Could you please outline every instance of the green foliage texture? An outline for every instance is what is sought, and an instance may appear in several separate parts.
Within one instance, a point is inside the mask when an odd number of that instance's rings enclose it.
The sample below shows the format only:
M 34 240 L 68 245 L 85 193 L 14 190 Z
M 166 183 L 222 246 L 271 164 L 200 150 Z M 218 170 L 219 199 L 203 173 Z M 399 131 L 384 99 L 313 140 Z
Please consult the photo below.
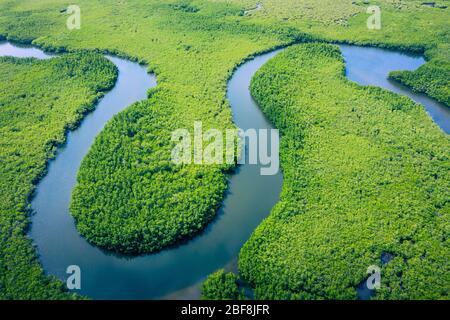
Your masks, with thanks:
M 281 132 L 281 162 L 285 177 L 281 199 L 271 214 L 257 229 L 241 251 L 239 265 L 240 274 L 255 286 L 256 297 L 263 299 L 355 299 L 357 285 L 367 278 L 366 269 L 373 264 L 382 267 L 382 284 L 375 297 L 381 299 L 448 299 L 450 284 L 450 243 L 449 239 L 450 195 L 449 137 L 434 124 L 421 106 L 404 97 L 373 87 L 362 87 L 346 79 L 344 75 L 344 63 L 338 47 L 326 44 L 304 44 L 289 48 L 264 65 L 252 81 L 251 92 L 264 112 Z M 385 252 L 395 256 L 389 263 L 382 265 L 381 257 Z
M 29 221 L 29 200 L 37 182 L 45 173 L 47 161 L 53 157 L 58 146 L 64 143 L 66 130 L 75 127 L 85 113 L 91 110 L 104 91 L 114 86 L 117 75 L 117 71 L 114 65 L 100 55 L 91 53 L 75 53 L 47 60 L 21 59 L 6 57 L 0 58 L 0 143 L 1 147 L 0 162 L 0 298 L 5 299 L 13 298 L 30 299 L 69 298 L 74 296 L 64 294 L 60 282 L 43 275 L 30 240 L 24 235 Z
M 230 272 L 226 273 L 223 269 L 217 271 L 209 276 L 205 281 L 202 286 L 202 299 L 207 300 L 238 300 L 242 298 L 239 289 L 238 282 L 238 278 L 235 274 Z
M 311 0 L 261 0 L 263 8 L 247 16 L 242 13 L 247 9 L 255 7 L 255 2 L 247 0 L 125 0 L 78 0 L 76 4 L 81 8 L 81 30 L 69 30 L 65 27 L 68 16 L 63 10 L 72 3 L 66 0 L 0 0 L 0 35 L 10 40 L 26 42 L 57 51 L 72 51 L 82 49 L 113 53 L 147 63 L 158 78 L 158 87 L 150 92 L 147 100 L 132 106 L 115 117 L 102 132 L 82 164 L 71 206 L 79 230 L 91 242 L 108 249 L 128 253 L 154 252 L 197 233 L 213 218 L 226 190 L 226 174 L 232 166 L 174 166 L 170 161 L 170 152 L 173 146 L 170 137 L 172 130 L 178 128 L 192 129 L 194 121 L 201 120 L 205 131 L 209 128 L 224 129 L 233 127 L 230 109 L 225 97 L 227 81 L 237 65 L 252 55 L 294 42 L 315 40 L 373 45 L 426 52 L 430 60 L 439 59 L 448 64 L 449 21 L 446 9 L 423 7 L 419 1 L 383 0 L 376 2 L 383 8 L 382 30 L 367 30 L 365 5 L 362 1 L 324 0 L 321 4 Z M 27 291 L 6 276 L 11 273 L 6 266 L 0 272 L 4 297 L 43 297 L 31 290 Z M 34 250 L 23 236 L 23 220 L 10 213 L 10 224 L 17 224 L 18 236 L 25 251 L 12 250 L 19 260 L 27 258 Z M 16 272 L 24 279 L 28 278 L 26 267 L 25 263 Z M 19 158 L 25 163 L 36 160 L 25 154 Z M 425 126 L 433 126 L 428 119 L 423 118 Z M 32 265 L 40 275 L 38 263 Z M 3 246 L 0 253 L 4 258 L 6 250 Z M 43 293 L 47 285 L 40 283 Z M 2 149 L 2 156 L 9 154 Z
M 398 71 L 390 73 L 390 78 L 391 78 L 400 82 L 407 86 L 412 87 L 414 91 L 424 93 L 445 104 L 450 108 L 450 69 L 449 64 L 444 61 L 435 59 L 414 71 Z

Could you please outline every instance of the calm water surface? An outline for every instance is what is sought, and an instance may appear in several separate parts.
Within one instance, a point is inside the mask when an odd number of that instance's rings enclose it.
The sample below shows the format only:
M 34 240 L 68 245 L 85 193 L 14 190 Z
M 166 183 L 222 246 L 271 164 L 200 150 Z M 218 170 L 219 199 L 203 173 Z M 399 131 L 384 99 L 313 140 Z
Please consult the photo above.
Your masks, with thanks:
M 210 273 L 224 266 L 234 265 L 239 251 L 252 232 L 269 213 L 278 200 L 282 185 L 282 173 L 272 176 L 260 176 L 260 165 L 241 165 L 229 179 L 229 190 L 216 220 L 210 224 L 202 234 L 179 246 L 154 254 L 136 257 L 120 256 L 102 250 L 87 243 L 78 233 L 68 209 L 72 190 L 76 181 L 76 175 L 81 161 L 88 151 L 96 136 L 113 116 L 134 102 L 145 99 L 147 90 L 157 84 L 155 78 L 147 73 L 145 67 L 129 61 L 107 56 L 119 68 L 119 77 L 115 87 L 98 103 L 95 111 L 87 115 L 78 129 L 68 134 L 67 144 L 59 150 L 56 159 L 50 162 L 48 173 L 39 184 L 32 205 L 34 212 L 30 234 L 37 247 L 41 262 L 46 273 L 65 280 L 67 265 L 79 265 L 82 272 L 82 289 L 78 292 L 96 299 L 118 299 L 199 298 L 199 283 Z M 347 65 L 347 76 L 355 82 L 380 86 L 407 96 L 424 105 L 430 115 L 444 131 L 449 132 L 450 114 L 448 108 L 422 95 L 418 95 L 387 80 L 387 74 L 394 70 L 414 70 L 425 62 L 421 57 L 415 57 L 380 49 L 346 46 L 341 46 Z M 258 57 L 242 65 L 235 73 L 229 83 L 227 96 L 232 107 L 234 120 L 239 128 L 273 128 L 251 97 L 248 89 L 251 79 L 256 71 L 279 51 L 275 51 Z M 9 55 L 20 57 L 30 56 L 43 59 L 52 57 L 38 49 L 27 47 L 18 47 L 8 43 L 0 43 L 0 56 Z

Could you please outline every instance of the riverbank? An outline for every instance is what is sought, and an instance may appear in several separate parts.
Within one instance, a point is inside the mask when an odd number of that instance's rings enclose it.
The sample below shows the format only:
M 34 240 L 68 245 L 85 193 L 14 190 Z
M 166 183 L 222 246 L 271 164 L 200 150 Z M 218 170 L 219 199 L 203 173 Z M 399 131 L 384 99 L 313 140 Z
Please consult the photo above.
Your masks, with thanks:
M 233 126 L 229 106 L 225 99 L 226 83 L 236 65 L 251 54 L 303 39 L 320 39 L 330 41 L 349 41 L 362 44 L 401 46 L 408 49 L 415 48 L 429 52 L 448 53 L 442 45 L 449 42 L 445 32 L 448 19 L 445 10 L 428 11 L 408 6 L 399 10 L 388 1 L 382 1 L 383 11 L 383 30 L 366 30 L 367 14 L 361 13 L 346 20 L 347 10 L 334 10 L 334 5 L 310 6 L 291 6 L 289 1 L 279 0 L 250 16 L 243 17 L 240 1 L 221 3 L 206 1 L 197 1 L 189 11 L 179 6 L 169 6 L 167 1 L 146 2 L 131 0 L 123 3 L 119 6 L 85 0 L 77 1 L 83 13 L 81 30 L 70 31 L 65 28 L 67 15 L 60 12 L 61 4 L 56 1 L 37 2 L 32 0 L 24 0 L 20 4 L 10 0 L 0 0 L 0 33 L 11 39 L 33 41 L 37 46 L 67 51 L 80 50 L 93 50 L 115 52 L 151 63 L 149 69 L 159 74 L 160 85 L 158 89 L 151 92 L 152 101 L 120 124 L 133 135 L 137 125 L 132 120 L 140 117 L 142 110 L 147 117 L 140 125 L 155 140 L 168 138 L 158 134 L 158 129 L 177 120 L 176 126 L 185 127 L 199 119 L 208 121 L 212 127 Z M 144 155 L 136 153 L 132 143 L 142 143 L 137 139 L 128 139 L 113 152 L 123 157 L 128 151 L 138 155 L 134 162 L 154 170 Z M 135 178 L 131 184 L 144 188 L 147 182 Z M 128 185 L 119 183 L 112 174 L 111 184 L 126 189 Z M 308 11 L 307 19 L 296 19 L 296 14 L 303 13 L 304 9 Z M 343 24 L 334 24 L 334 18 L 345 19 Z M 151 150 L 160 150 L 157 142 Z M 111 138 L 119 131 L 110 130 Z M 345 0 L 345 6 L 356 5 Z M 99 171 L 109 170 L 110 166 L 106 166 Z M 0 285 L 15 286 L 14 282 Z M 160 179 L 158 183 L 164 184 L 165 179 Z M 147 193 L 138 195 L 145 199 Z M 165 117 L 167 109 L 171 116 Z M 109 201 L 106 195 L 102 201 Z M 332 1 L 340 5 L 342 1 Z M 281 9 L 285 12 L 272 12 Z
M 82 119 L 94 108 L 95 104 L 115 83 L 117 76 L 117 71 L 112 63 L 99 55 L 91 53 L 76 53 L 48 60 L 24 59 L 0 57 L 0 83 L 2 94 L 0 101 L 1 141 L 2 149 L 0 171 L 0 227 L 2 234 L 0 245 L 0 265 L 2 266 L 0 299 L 73 299 L 79 296 L 64 293 L 61 282 L 44 275 L 30 240 L 23 235 L 30 224 L 30 209 L 29 202 L 35 189 L 35 185 L 47 172 L 47 162 L 55 157 L 58 148 L 65 144 L 67 131 L 76 128 Z M 21 48 L 18 55 L 23 57 L 27 55 L 39 58 L 48 58 L 40 50 Z M 14 51 L 14 47 L 0 44 L 0 56 L 4 48 L 9 55 Z
M 422 107 L 405 98 L 374 87 L 362 87 L 343 78 L 344 63 L 339 49 L 325 44 L 308 44 L 291 47 L 273 59 L 258 72 L 252 83 L 252 94 L 264 112 L 282 132 L 282 166 L 285 178 L 281 199 L 270 215 L 256 230 L 242 249 L 239 260 L 239 272 L 254 285 L 256 299 L 356 299 L 356 286 L 367 277 L 366 271 L 372 264 L 382 269 L 382 287 L 376 294 L 376 299 L 427 299 L 448 298 L 449 264 L 445 258 L 449 253 L 445 245 L 445 221 L 448 217 L 448 166 L 449 137 L 433 124 Z M 394 257 L 385 265 L 381 265 L 381 256 L 387 252 Z M 419 281 L 425 277 L 429 280 L 425 283 Z

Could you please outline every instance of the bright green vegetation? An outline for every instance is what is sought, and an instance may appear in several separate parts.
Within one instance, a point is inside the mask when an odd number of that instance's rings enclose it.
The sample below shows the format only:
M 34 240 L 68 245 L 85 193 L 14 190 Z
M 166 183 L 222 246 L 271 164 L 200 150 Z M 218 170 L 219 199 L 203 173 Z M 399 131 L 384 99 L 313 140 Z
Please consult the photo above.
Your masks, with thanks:
M 356 5 L 350 1 L 321 0 L 320 4 L 315 0 L 285 0 L 281 1 L 275 0 L 230 0 L 230 2 L 242 5 L 249 9 L 254 9 L 256 2 L 262 5 L 261 9 L 252 13 L 253 15 L 267 19 L 274 19 L 286 21 L 296 21 L 319 22 L 324 25 L 345 23 L 349 18 L 356 14 L 364 11 L 362 6 Z M 220 0 L 212 0 L 216 2 L 224 2 Z
M 394 73 L 395 79 L 419 92 L 423 92 L 440 101 L 449 105 L 450 44 L 450 0 L 435 1 L 435 7 L 424 6 L 422 0 L 379 0 L 366 3 L 362 0 L 357 1 L 315 0 L 230 0 L 230 2 L 243 5 L 248 8 L 254 7 L 255 2 L 261 3 L 263 8 L 253 13 L 251 18 L 257 20 L 272 21 L 282 21 L 283 24 L 327 41 L 347 42 L 357 44 L 372 45 L 419 51 L 425 51 L 426 57 L 431 61 L 415 72 Z M 366 20 L 369 15 L 366 11 L 369 4 L 381 7 L 381 30 L 368 30 L 366 26 Z
M 136 1 L 131 5 L 113 2 L 108 6 L 101 5 L 108 2 L 81 1 L 77 4 L 83 9 L 82 29 L 71 33 L 65 27 L 66 16 L 59 13 L 60 6 L 47 6 L 43 3 L 27 4 L 26 9 L 30 8 L 52 23 L 59 23 L 61 27 L 48 30 L 43 34 L 54 33 L 53 37 L 41 37 L 34 42 L 45 47 L 82 47 L 113 51 L 148 62 L 158 76 L 158 87 L 150 93 L 149 99 L 128 109 L 113 119 L 100 134 L 81 167 L 71 207 L 78 229 L 91 242 L 108 249 L 128 253 L 153 252 L 189 236 L 203 228 L 214 216 L 221 203 L 227 186 L 225 172 L 229 170 L 229 166 L 176 166 L 171 161 L 171 154 L 174 144 L 171 140 L 171 132 L 178 128 L 193 129 L 194 121 L 201 120 L 205 131 L 209 128 L 224 129 L 234 127 L 231 118 L 231 112 L 225 100 L 226 81 L 236 64 L 250 54 L 289 40 L 289 31 L 273 30 L 263 38 L 259 35 L 260 30 L 253 26 L 242 26 L 234 21 L 239 18 L 240 8 L 226 5 L 190 5 L 202 10 L 188 10 L 178 2 L 159 1 L 147 2 Z M 3 31 L 15 39 L 15 32 L 22 32 L 14 22 Z
M 207 279 L 202 286 L 202 299 L 207 300 L 238 300 L 243 298 L 243 295 L 240 293 L 238 283 L 238 277 L 234 274 L 230 272 L 227 273 L 222 269 L 210 275 Z
M 422 66 L 415 71 L 397 71 L 390 74 L 391 78 L 413 88 L 414 91 L 424 93 L 442 102 L 450 107 L 450 64 L 444 61 L 438 60 L 432 60 L 432 61 Z
M 429 57 L 443 56 L 446 63 L 450 61 L 445 55 L 446 47 L 441 45 L 449 42 L 449 23 L 447 9 L 421 7 L 419 1 L 379 0 L 383 14 L 382 30 L 367 30 L 364 1 L 328 0 L 324 4 L 309 0 L 261 0 L 265 8 L 249 16 L 243 16 L 244 9 L 255 7 L 256 0 L 158 0 L 148 1 L 78 0 L 82 15 L 81 30 L 69 31 L 66 27 L 67 14 L 60 12 L 70 4 L 65 0 L 0 0 L 0 34 L 10 39 L 34 43 L 39 46 L 56 50 L 86 49 L 112 52 L 148 63 L 158 77 L 158 87 L 150 92 L 149 99 L 132 106 L 113 119 L 99 136 L 82 165 L 72 203 L 72 213 L 76 217 L 79 230 L 91 242 L 109 249 L 129 253 L 151 252 L 163 248 L 202 229 L 213 217 L 222 200 L 226 185 L 225 173 L 232 169 L 228 166 L 174 166 L 170 161 L 171 133 L 174 128 L 192 129 L 195 120 L 202 120 L 205 131 L 209 128 L 225 129 L 233 127 L 229 106 L 225 98 L 227 80 L 236 66 L 251 55 L 279 46 L 303 40 L 341 41 L 394 47 L 435 53 Z M 12 282 L 7 282 L 10 291 L 20 287 Z M 433 126 L 425 118 L 424 126 Z M 17 251 L 16 256 L 30 256 Z M 27 245 L 27 251 L 33 252 L 32 246 Z M 21 161 L 30 161 L 26 156 Z
M 382 299 L 448 299 L 450 294 L 450 244 L 448 236 L 450 229 L 450 160 L 449 156 L 450 140 L 430 119 L 422 107 L 408 99 L 375 87 L 361 87 L 344 77 L 344 63 L 338 47 L 326 44 L 304 44 L 289 48 L 263 66 L 252 81 L 251 92 L 264 112 L 281 132 L 281 161 L 285 179 L 281 199 L 271 214 L 257 229 L 241 251 L 239 265 L 240 274 L 255 286 L 256 298 L 271 299 L 356 299 L 355 287 L 365 279 L 368 266 L 375 265 L 382 267 L 382 288 L 375 297 Z M 393 254 L 394 258 L 383 266 L 380 259 L 383 253 Z
M 305 11 L 312 4 L 306 1 L 294 6 L 293 1 L 285 1 L 281 6 L 270 1 L 263 2 L 265 9 L 250 17 L 242 17 L 242 2 L 235 5 L 214 1 L 155 1 L 148 3 L 133 1 L 116 4 L 109 1 L 81 1 L 77 4 L 82 8 L 82 29 L 72 32 L 65 28 L 66 15 L 60 13 L 66 2 L 48 0 L 43 2 L 6 2 L 9 9 L 3 18 L 6 22 L 3 33 L 12 39 L 35 39 L 35 44 L 56 49 L 88 48 L 113 51 L 148 62 L 158 76 L 158 88 L 151 93 L 150 99 L 127 110 L 105 128 L 82 165 L 71 208 L 79 230 L 90 242 L 108 249 L 128 253 L 152 252 L 192 235 L 202 229 L 214 216 L 221 203 L 226 186 L 225 173 L 230 167 L 174 166 L 170 160 L 171 143 L 170 134 L 176 128 L 192 129 L 194 121 L 201 120 L 205 128 L 225 129 L 233 127 L 230 111 L 224 98 L 226 81 L 235 65 L 253 53 L 301 39 L 319 38 L 368 42 L 387 40 L 386 44 L 421 49 L 426 38 L 409 37 L 407 41 L 398 36 L 398 28 L 387 28 L 382 32 L 369 32 L 365 25 L 366 14 L 362 14 L 350 30 L 350 23 L 355 14 L 362 11 L 361 5 L 350 5 L 345 2 L 330 2 Z M 407 20 L 427 13 L 421 12 L 399 11 L 388 3 L 389 19 L 397 19 L 404 12 Z M 336 20 L 347 22 L 337 24 L 345 38 L 330 34 L 337 28 L 328 26 Z M 440 14 L 434 13 L 433 20 L 440 27 L 446 23 Z M 26 16 L 21 24 L 14 23 L 20 16 Z M 309 12 L 299 19 L 298 12 Z M 303 30 L 314 35 L 305 37 Z M 307 28 L 303 25 L 305 21 L 311 21 Z M 28 12 L 33 12 L 32 18 L 28 17 Z M 277 8 L 286 8 L 279 13 Z M 32 35 L 23 38 L 22 34 Z
M 53 157 L 58 146 L 64 143 L 66 130 L 75 127 L 84 114 L 93 108 L 95 101 L 102 96 L 102 92 L 112 87 L 116 78 L 116 70 L 113 64 L 100 55 L 89 53 L 78 53 L 41 61 L 33 59 L 0 58 L 0 177 L 0 299 L 17 298 L 27 299 L 72 298 L 76 297 L 63 293 L 62 283 L 43 275 L 30 240 L 24 236 L 29 220 L 29 199 L 37 182 L 45 172 L 47 161 Z
M 286 35 L 275 33 L 263 40 L 259 39 L 257 30 L 234 23 L 218 22 L 228 15 L 238 17 L 240 9 L 223 6 L 193 10 L 181 5 L 154 4 L 144 8 L 148 15 L 159 12 L 150 19 L 143 20 L 139 28 L 152 30 L 152 44 L 145 50 L 139 49 L 140 44 L 146 41 L 147 33 L 136 34 L 136 44 L 124 43 L 123 50 L 129 51 L 131 47 L 142 55 L 158 75 L 158 87 L 150 92 L 149 100 L 132 106 L 113 119 L 100 134 L 81 167 L 70 210 L 76 219 L 78 229 L 90 242 L 108 249 L 125 253 L 154 252 L 191 236 L 205 227 L 213 218 L 222 201 L 227 185 L 225 173 L 232 168 L 225 166 L 176 165 L 171 160 L 171 153 L 175 143 L 171 139 L 172 132 L 179 128 L 193 131 L 194 121 L 202 121 L 204 131 L 210 128 L 223 129 L 233 128 L 231 113 L 224 96 L 227 78 L 236 64 L 250 52 L 262 50 L 266 46 L 272 46 Z M 173 37 L 173 31 L 181 38 Z

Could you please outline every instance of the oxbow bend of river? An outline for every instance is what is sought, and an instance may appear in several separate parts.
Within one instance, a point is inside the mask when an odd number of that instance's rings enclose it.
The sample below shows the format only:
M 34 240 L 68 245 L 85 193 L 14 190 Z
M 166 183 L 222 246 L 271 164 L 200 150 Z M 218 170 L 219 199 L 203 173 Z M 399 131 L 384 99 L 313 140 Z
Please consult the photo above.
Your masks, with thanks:
M 32 218 L 30 235 L 37 246 L 39 256 L 45 272 L 63 280 L 67 279 L 66 268 L 70 265 L 78 265 L 82 271 L 81 290 L 76 291 L 95 299 L 195 299 L 200 297 L 200 283 L 212 272 L 225 266 L 235 271 L 238 252 L 251 233 L 269 213 L 278 200 L 282 185 L 282 173 L 272 176 L 260 176 L 260 165 L 241 165 L 229 179 L 229 190 L 216 218 L 203 232 L 193 239 L 176 247 L 154 254 L 133 257 L 114 254 L 90 245 L 77 231 L 69 210 L 71 192 L 76 182 L 76 177 L 81 161 L 88 151 L 96 136 L 113 116 L 135 102 L 146 98 L 147 90 L 157 85 L 155 77 L 147 73 L 145 66 L 112 56 L 106 56 L 120 69 L 116 86 L 101 99 L 94 112 L 87 115 L 76 130 L 69 132 L 65 146 L 60 149 L 55 159 L 49 163 L 48 173 L 39 183 L 31 205 L 36 214 Z M 363 85 L 375 85 L 409 97 L 424 106 L 431 117 L 446 133 L 450 133 L 450 109 L 423 94 L 418 94 L 388 79 L 389 72 L 396 70 L 415 70 L 425 62 L 422 57 L 376 48 L 340 45 L 346 64 L 346 74 L 349 79 Z M 249 84 L 256 71 L 281 50 L 275 51 L 258 56 L 242 65 L 236 70 L 229 82 L 227 96 L 233 111 L 233 119 L 237 126 L 243 129 L 269 129 L 273 128 L 250 96 Z M 33 57 L 46 60 L 54 56 L 34 47 L 14 45 L 4 41 L 0 46 L 0 56 Z M 370 298 L 370 294 L 359 289 L 361 298 Z

